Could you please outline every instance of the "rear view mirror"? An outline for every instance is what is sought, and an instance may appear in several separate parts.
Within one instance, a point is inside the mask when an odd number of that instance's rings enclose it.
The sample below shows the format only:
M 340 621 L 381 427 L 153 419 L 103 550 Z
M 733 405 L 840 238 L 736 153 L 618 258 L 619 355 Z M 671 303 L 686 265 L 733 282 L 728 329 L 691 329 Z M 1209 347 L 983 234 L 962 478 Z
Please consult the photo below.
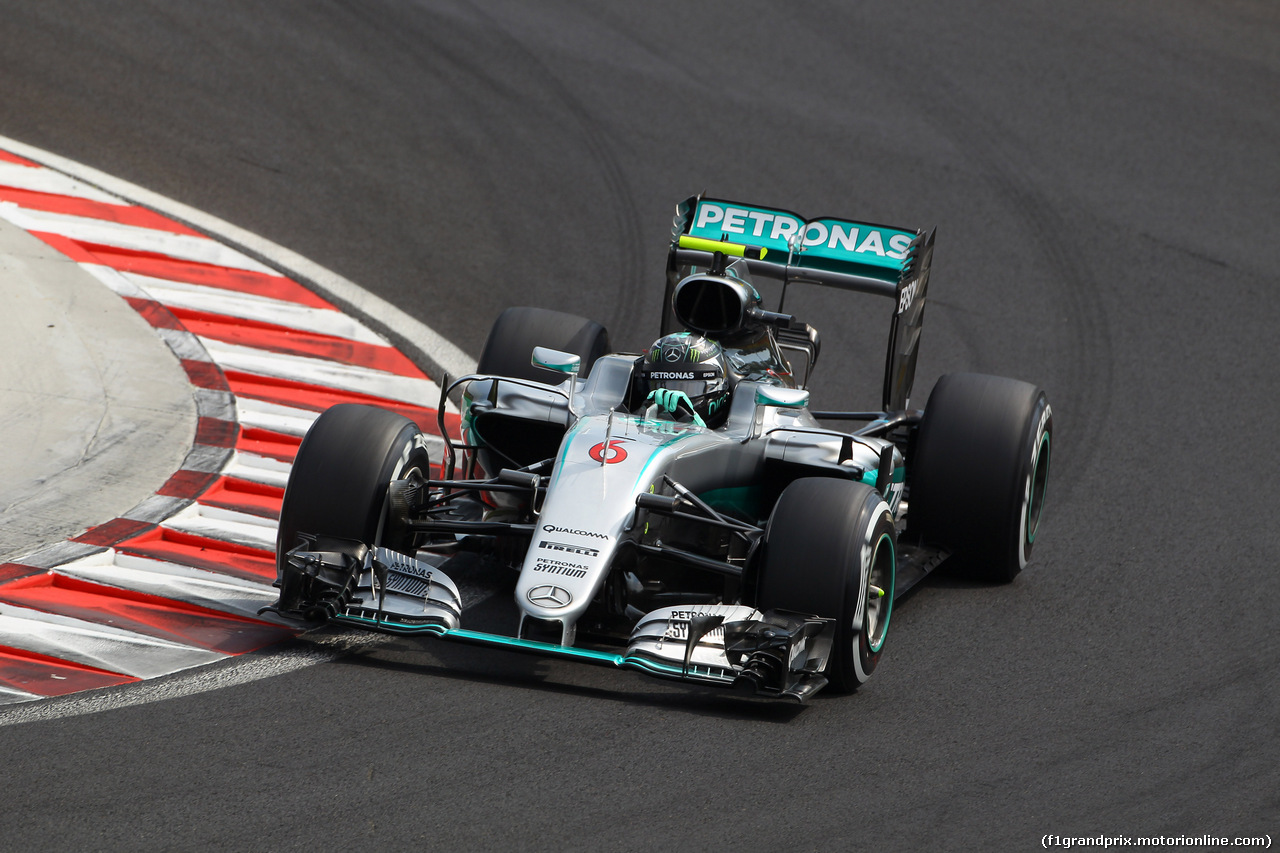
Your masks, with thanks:
M 577 375 L 580 365 L 581 359 L 579 355 L 543 347 L 535 347 L 532 352 L 531 365 L 564 374 Z
M 755 395 L 755 404 L 783 408 L 802 408 L 809 404 L 810 395 L 809 390 L 762 385 L 757 387 Z

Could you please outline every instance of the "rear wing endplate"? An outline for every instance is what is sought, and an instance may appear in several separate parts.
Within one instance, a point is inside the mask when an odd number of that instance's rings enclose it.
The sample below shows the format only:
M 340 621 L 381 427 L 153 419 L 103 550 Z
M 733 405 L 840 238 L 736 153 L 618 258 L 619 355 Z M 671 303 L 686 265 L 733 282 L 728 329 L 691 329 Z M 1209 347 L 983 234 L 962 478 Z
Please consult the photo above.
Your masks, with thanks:
M 715 251 L 743 258 L 752 274 L 782 282 L 784 290 L 789 283 L 808 283 L 889 297 L 896 303 L 890 329 L 883 394 L 884 411 L 903 411 L 907 406 L 914 379 L 935 232 L 916 231 L 829 217 L 807 219 L 791 211 L 698 196 L 677 205 L 667 266 L 666 297 L 664 301 L 663 332 L 671 331 L 675 324 L 670 305 L 675 286 L 689 266 L 710 268 Z

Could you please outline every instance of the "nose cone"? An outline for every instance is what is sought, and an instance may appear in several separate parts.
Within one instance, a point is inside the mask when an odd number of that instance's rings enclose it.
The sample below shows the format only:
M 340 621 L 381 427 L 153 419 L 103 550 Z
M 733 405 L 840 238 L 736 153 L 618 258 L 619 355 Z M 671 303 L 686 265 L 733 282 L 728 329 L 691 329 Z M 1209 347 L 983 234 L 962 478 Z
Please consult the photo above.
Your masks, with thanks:
M 514 592 L 518 608 L 532 617 L 562 620 L 567 626 L 574 625 L 595 598 L 634 517 L 636 496 L 645 491 L 667 468 L 671 459 L 692 443 L 721 441 L 706 430 L 681 424 L 656 424 L 627 415 L 595 415 L 581 418 L 566 437 L 550 479 L 550 486 Z

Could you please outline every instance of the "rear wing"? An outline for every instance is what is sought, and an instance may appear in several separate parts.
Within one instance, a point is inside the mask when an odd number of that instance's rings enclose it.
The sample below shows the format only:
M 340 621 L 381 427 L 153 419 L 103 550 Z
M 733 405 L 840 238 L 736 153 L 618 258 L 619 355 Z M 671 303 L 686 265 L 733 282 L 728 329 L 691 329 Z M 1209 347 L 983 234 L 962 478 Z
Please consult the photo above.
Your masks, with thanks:
M 889 297 L 894 301 L 884 379 L 883 404 L 885 411 L 902 411 L 907 407 L 914 377 L 935 234 L 828 217 L 808 219 L 789 211 L 696 196 L 679 203 L 673 223 L 673 239 L 668 257 L 663 333 L 673 330 L 675 323 L 670 301 L 676 285 L 692 267 L 710 268 L 715 251 L 744 259 L 753 275 L 782 281 L 782 292 L 777 310 L 781 312 L 788 284 L 808 283 Z

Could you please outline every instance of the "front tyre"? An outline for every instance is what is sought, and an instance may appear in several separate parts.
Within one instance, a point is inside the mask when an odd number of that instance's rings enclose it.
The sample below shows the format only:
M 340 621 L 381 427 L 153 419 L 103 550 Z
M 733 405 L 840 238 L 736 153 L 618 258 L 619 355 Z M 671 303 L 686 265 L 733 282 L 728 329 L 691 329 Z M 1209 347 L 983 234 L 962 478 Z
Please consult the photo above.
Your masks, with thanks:
M 277 570 L 279 581 L 283 585 L 286 554 L 300 543 L 299 534 L 306 533 L 357 540 L 368 546 L 380 545 L 395 550 L 412 552 L 414 544 L 412 532 L 392 532 L 385 524 L 388 489 L 390 482 L 411 477 L 429 478 L 429 460 L 422 436 L 415 422 L 395 413 L 368 405 L 341 404 L 326 410 L 311 426 L 301 444 L 292 468 L 282 505 L 277 537 Z
M 794 481 L 783 491 L 769 519 L 756 581 L 756 607 L 760 610 L 779 609 L 832 618 L 837 622 L 835 643 L 824 674 L 833 688 L 840 692 L 852 692 L 868 680 L 882 656 L 893 604 L 896 569 L 896 538 L 893 517 L 881 494 L 865 484 L 831 478 L 808 478 Z
M 1009 583 L 1029 563 L 1040 525 L 1047 491 L 1053 428 L 1052 411 L 1041 388 L 1013 379 L 975 374 L 948 374 L 939 379 L 929 399 L 919 430 L 913 460 L 908 510 L 909 529 L 925 541 L 952 550 L 967 573 L 976 578 Z

